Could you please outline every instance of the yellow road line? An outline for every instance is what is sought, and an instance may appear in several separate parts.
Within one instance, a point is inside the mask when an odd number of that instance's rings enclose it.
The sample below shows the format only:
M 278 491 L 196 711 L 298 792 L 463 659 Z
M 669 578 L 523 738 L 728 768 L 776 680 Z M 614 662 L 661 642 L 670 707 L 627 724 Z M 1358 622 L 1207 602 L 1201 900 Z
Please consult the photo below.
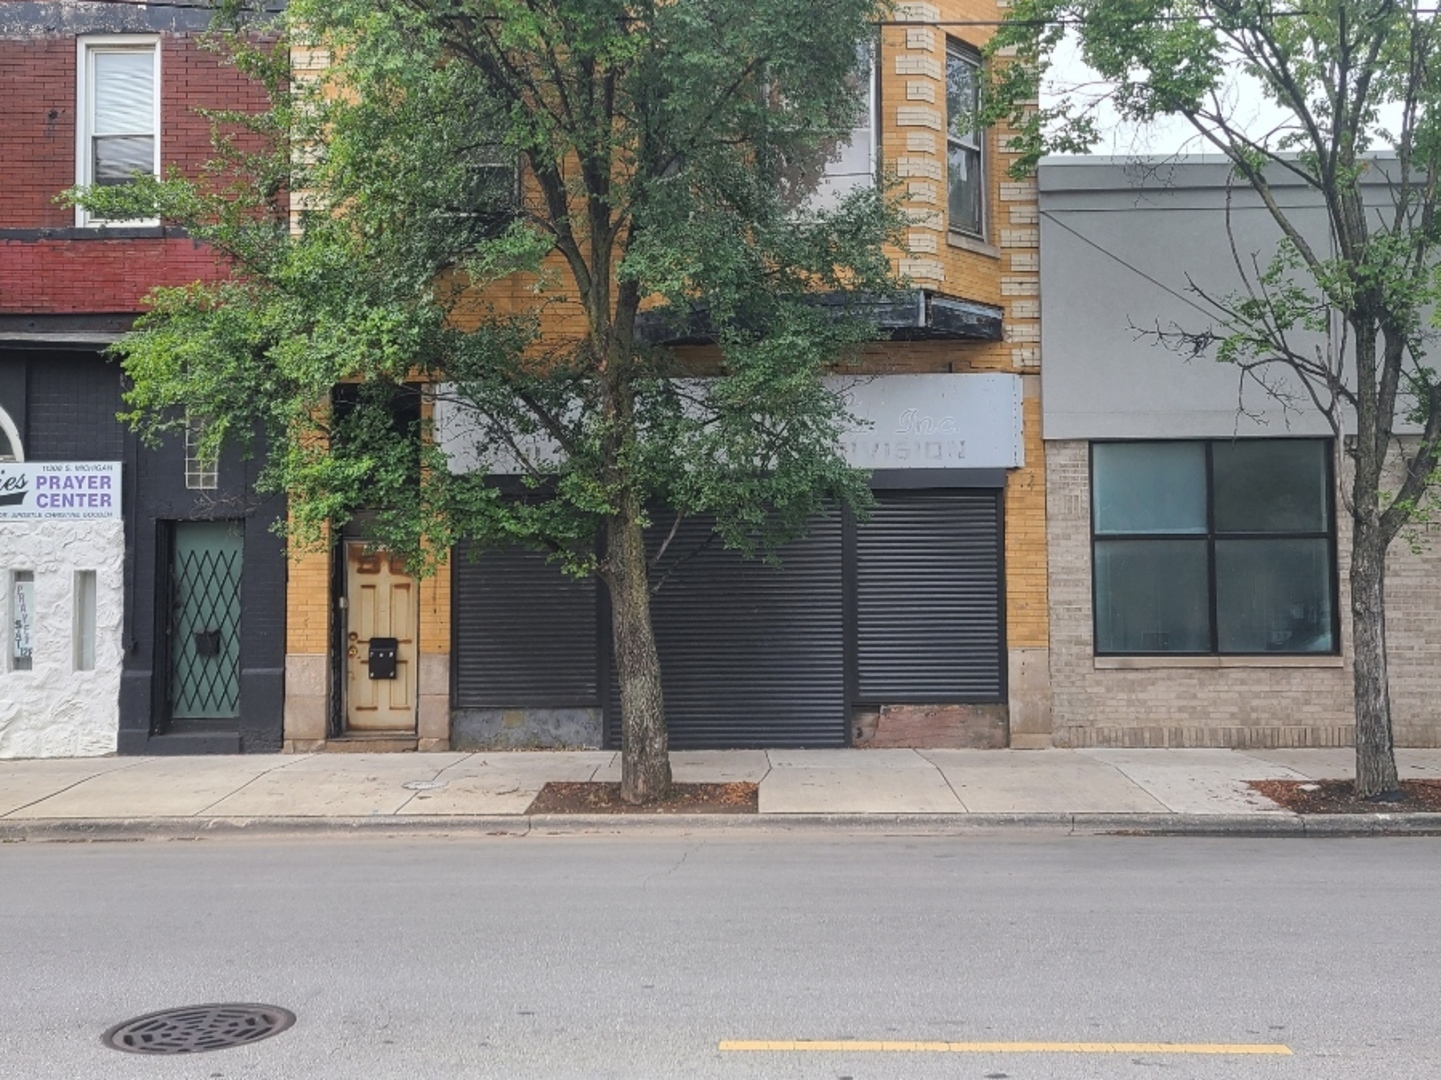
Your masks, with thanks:
M 1293 1053 L 1288 1046 L 1277 1044 L 1074 1042 L 980 1042 L 805 1040 L 724 1040 L 718 1043 L 719 1051 L 815 1052 L 999 1053 L 1116 1054 L 1268 1055 L 1289 1056 Z

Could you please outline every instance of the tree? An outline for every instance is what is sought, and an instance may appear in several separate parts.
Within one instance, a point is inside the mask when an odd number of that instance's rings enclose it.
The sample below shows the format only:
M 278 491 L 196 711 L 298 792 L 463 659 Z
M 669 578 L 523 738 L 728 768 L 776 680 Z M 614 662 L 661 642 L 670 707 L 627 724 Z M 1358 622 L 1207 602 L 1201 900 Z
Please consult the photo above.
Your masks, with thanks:
M 865 507 L 865 478 L 844 463 L 837 438 L 849 415 L 821 378 L 875 336 L 875 301 L 894 286 L 884 245 L 899 236 L 898 215 L 879 186 L 838 199 L 811 199 L 825 155 L 861 115 L 858 52 L 874 33 L 875 0 L 407 0 L 291 0 L 281 26 L 291 43 L 328 57 L 323 73 L 286 80 L 271 56 L 241 47 L 237 60 L 271 80 L 276 108 L 266 118 L 218 117 L 273 149 L 241 153 L 233 136 L 206 180 L 146 182 L 77 196 L 114 216 L 143 209 L 183 223 L 233 261 L 226 281 L 157 292 L 140 326 L 120 344 L 135 421 L 153 432 L 177 422 L 181 411 L 203 419 L 212 444 L 262 427 L 271 447 L 263 482 L 290 497 L 292 544 L 315 544 L 361 506 L 374 515 L 374 540 L 425 572 L 455 543 L 519 543 L 542 549 L 574 575 L 596 574 L 609 594 L 622 712 L 623 796 L 633 802 L 661 797 L 671 782 L 659 667 L 649 608 L 661 552 L 647 551 L 644 529 L 653 514 L 711 516 L 718 539 L 747 556 L 768 556 L 830 506 Z M 446 431 L 395 422 L 394 398 L 419 381 L 457 423 Z M 713 345 L 699 366 L 644 341 L 643 319 L 659 319 Z M 456 472 L 436 435 L 452 450 L 462 437 L 482 469 Z M 525 477 L 519 497 L 485 476 L 503 462 Z M 289 228 L 284 191 L 300 192 L 300 229 Z M 331 387 L 350 380 L 361 385 L 332 407 Z
M 1280 393 L 1281 382 L 1266 373 L 1285 372 L 1327 420 L 1350 466 L 1342 498 L 1353 524 L 1350 574 L 1358 794 L 1375 798 L 1398 790 L 1392 736 L 1385 639 L 1385 568 L 1388 548 L 1424 511 L 1435 482 L 1441 439 L 1441 383 L 1426 362 L 1427 314 L 1438 298 L 1437 184 L 1441 176 L 1441 42 L 1434 13 L 1416 0 L 1335 0 L 1280 6 L 1270 0 L 1019 0 L 993 47 L 1015 46 L 1017 62 L 998 70 L 989 107 L 996 116 L 1010 115 L 1030 151 L 1018 165 L 1031 168 L 1044 149 L 1087 150 L 1101 134 L 1095 106 L 1107 100 L 1121 119 L 1143 123 L 1174 116 L 1189 123 L 1201 148 L 1226 155 L 1239 182 L 1253 189 L 1284 237 L 1274 257 L 1249 269 L 1236 260 L 1244 284 L 1230 296 L 1202 296 L 1217 314 L 1215 328 L 1160 336 L 1239 367 L 1242 375 Z M 1065 97 L 1036 109 L 1041 76 L 1070 27 L 1075 29 L 1083 58 L 1104 80 L 1100 98 Z M 1232 70 L 1243 70 L 1285 118 L 1277 127 L 1261 134 L 1236 121 L 1226 90 Z M 1330 236 L 1307 236 L 1271 192 L 1278 176 L 1299 178 L 1325 210 Z M 1417 437 L 1398 437 L 1403 420 L 1419 426 Z M 1307 333 L 1326 339 L 1319 351 L 1307 347 Z M 1384 188 L 1365 182 L 1382 172 Z M 1376 205 L 1375 191 L 1385 190 L 1385 206 Z

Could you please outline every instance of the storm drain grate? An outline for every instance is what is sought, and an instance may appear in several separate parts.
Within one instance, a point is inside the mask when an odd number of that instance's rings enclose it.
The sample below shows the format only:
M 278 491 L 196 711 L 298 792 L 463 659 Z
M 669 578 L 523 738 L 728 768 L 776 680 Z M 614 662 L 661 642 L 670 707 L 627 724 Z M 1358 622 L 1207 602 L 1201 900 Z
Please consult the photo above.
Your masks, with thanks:
M 107 1030 L 102 1037 L 102 1042 L 113 1049 L 134 1053 L 168 1055 L 204 1052 L 251 1044 L 266 1039 L 290 1028 L 296 1021 L 295 1015 L 286 1009 L 265 1004 L 219 1003 L 165 1009 L 127 1020 Z

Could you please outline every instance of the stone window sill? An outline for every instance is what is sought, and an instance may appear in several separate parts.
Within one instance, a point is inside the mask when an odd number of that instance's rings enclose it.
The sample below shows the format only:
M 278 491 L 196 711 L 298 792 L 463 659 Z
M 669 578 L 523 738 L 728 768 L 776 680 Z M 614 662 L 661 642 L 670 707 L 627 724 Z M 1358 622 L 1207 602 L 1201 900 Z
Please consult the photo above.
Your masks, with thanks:
M 949 246 L 990 257 L 999 260 L 1001 253 L 999 248 L 978 238 L 950 231 L 947 236 Z
M 1249 656 L 1093 656 L 1094 670 L 1204 669 L 1283 668 L 1341 668 L 1345 666 L 1345 657 L 1334 655 L 1282 655 L 1272 656 L 1257 655 Z

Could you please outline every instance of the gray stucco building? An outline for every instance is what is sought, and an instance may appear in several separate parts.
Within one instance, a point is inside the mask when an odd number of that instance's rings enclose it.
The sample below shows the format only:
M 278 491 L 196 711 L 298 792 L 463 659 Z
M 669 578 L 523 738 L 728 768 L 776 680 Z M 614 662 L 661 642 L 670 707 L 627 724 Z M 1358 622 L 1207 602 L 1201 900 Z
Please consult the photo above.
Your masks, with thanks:
M 1241 273 L 1269 263 L 1280 233 L 1251 190 L 1217 157 L 1170 160 L 1049 158 L 1039 167 L 1042 299 L 1043 425 L 1046 465 L 1051 678 L 1056 746 L 1349 746 L 1353 712 L 1348 589 L 1349 518 L 1340 499 L 1346 461 L 1327 422 L 1293 385 L 1249 382 L 1238 368 L 1158 344 L 1155 331 L 1205 332 L 1216 319 L 1202 296 L 1223 297 L 1244 287 Z M 1434 528 L 1420 531 L 1417 552 L 1402 541 L 1392 546 L 1388 566 L 1388 632 L 1393 716 L 1398 744 L 1441 745 L 1441 548 Z M 1301 231 L 1324 245 L 1327 221 L 1311 190 L 1278 177 L 1278 196 Z M 1375 191 L 1382 197 L 1384 163 L 1376 164 Z

